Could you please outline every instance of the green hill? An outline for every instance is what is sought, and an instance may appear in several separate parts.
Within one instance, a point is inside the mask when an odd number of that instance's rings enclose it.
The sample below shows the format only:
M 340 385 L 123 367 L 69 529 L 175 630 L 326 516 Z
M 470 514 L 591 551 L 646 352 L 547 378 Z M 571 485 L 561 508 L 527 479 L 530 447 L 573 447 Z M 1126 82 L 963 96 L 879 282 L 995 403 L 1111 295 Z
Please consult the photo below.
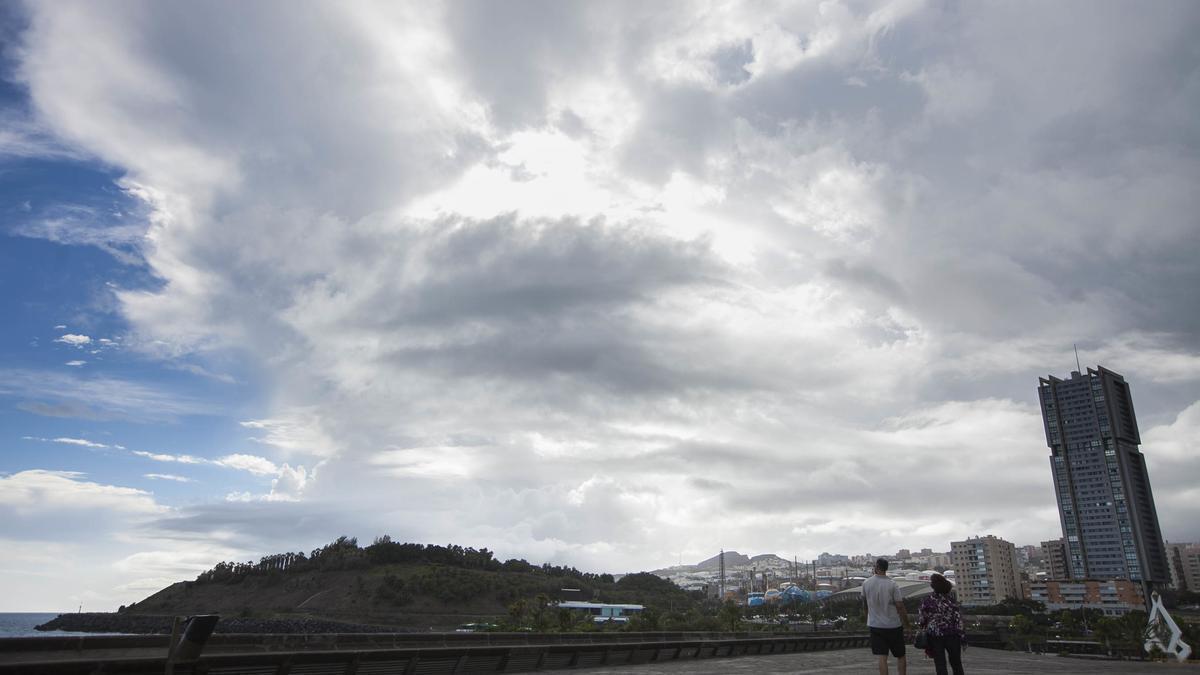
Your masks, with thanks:
M 664 579 L 648 573 L 629 574 L 617 580 L 612 575 L 587 573 L 571 568 L 545 564 L 538 566 L 514 558 L 501 563 L 486 549 L 400 543 L 383 536 L 364 549 L 352 538 L 343 537 L 309 554 L 287 553 L 263 557 L 258 563 L 221 563 L 190 581 L 180 581 L 122 610 L 134 614 L 180 614 L 215 613 L 227 617 L 284 618 L 310 617 L 426 630 L 451 628 L 462 623 L 503 619 L 514 629 L 522 625 L 542 629 L 556 629 L 559 618 L 537 609 L 543 605 L 537 598 L 562 599 L 562 589 L 579 589 L 569 595 L 600 602 L 645 604 L 651 615 L 680 614 L 698 609 L 704 599 L 698 594 L 686 592 Z

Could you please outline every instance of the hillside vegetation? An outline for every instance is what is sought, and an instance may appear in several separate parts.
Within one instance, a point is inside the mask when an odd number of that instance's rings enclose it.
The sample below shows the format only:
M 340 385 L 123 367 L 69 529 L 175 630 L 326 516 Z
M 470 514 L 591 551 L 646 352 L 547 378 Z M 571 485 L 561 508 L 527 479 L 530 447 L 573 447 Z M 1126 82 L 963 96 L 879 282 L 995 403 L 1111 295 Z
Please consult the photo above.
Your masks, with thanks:
M 659 616 L 696 614 L 704 601 L 700 594 L 685 592 L 667 580 L 648 573 L 629 574 L 617 580 L 611 575 L 582 572 L 574 568 L 545 564 L 537 566 L 516 558 L 501 562 L 485 549 L 392 542 L 386 535 L 361 548 L 354 538 L 343 537 L 306 555 L 302 552 L 265 556 L 256 563 L 221 562 L 192 581 L 180 581 L 120 611 L 133 614 L 178 614 L 215 613 L 227 617 L 311 617 L 421 629 L 450 628 L 464 622 L 494 621 L 515 629 L 526 626 L 544 631 L 567 626 L 569 618 L 544 611 L 545 600 L 562 598 L 562 588 L 578 589 L 582 599 L 613 603 L 646 604 L 651 621 Z

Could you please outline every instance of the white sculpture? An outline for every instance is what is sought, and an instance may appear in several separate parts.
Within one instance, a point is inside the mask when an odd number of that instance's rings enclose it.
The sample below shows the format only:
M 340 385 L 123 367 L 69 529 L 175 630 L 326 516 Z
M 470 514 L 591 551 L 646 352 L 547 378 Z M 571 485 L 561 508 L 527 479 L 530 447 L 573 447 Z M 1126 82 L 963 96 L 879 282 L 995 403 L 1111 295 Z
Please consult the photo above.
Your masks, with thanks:
M 1173 654 L 1179 662 L 1183 662 L 1188 659 L 1192 651 L 1191 647 L 1182 641 L 1182 633 L 1165 608 L 1158 592 L 1152 592 L 1152 609 L 1148 624 L 1148 638 L 1144 644 L 1144 649 L 1149 653 L 1154 646 L 1169 654 Z M 1169 640 L 1165 646 L 1162 640 L 1169 634 Z

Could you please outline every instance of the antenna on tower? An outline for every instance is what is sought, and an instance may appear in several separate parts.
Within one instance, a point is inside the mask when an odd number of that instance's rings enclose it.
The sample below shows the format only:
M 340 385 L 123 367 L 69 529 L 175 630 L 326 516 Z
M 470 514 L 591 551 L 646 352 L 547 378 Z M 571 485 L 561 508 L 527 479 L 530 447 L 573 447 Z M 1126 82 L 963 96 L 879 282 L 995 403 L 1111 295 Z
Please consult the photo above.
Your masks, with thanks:
M 1073 346 L 1077 363 L 1077 372 L 1082 373 L 1082 370 L 1078 353 L 1077 345 L 1073 343 Z

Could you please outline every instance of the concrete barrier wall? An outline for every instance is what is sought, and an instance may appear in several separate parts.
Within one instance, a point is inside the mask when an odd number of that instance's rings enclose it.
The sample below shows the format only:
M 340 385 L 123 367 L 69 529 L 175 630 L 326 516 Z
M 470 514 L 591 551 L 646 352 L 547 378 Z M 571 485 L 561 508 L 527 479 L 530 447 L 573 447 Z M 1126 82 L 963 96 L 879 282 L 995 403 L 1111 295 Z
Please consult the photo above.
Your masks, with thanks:
M 509 673 L 704 658 L 714 658 L 866 647 L 867 635 L 767 636 L 760 634 L 599 634 L 475 634 L 467 639 L 445 635 L 437 639 L 460 643 L 452 646 L 381 645 L 381 638 L 365 644 L 330 636 L 325 645 L 334 649 L 264 650 L 239 653 L 216 653 L 210 644 L 197 662 L 175 665 L 177 675 L 352 675 L 472 673 L 492 672 Z M 0 664 L 0 672 L 34 675 L 80 675 L 84 673 L 163 674 L 166 665 L 164 641 L 160 655 L 114 654 L 109 650 L 52 651 L 11 653 Z M 399 642 L 413 642 L 417 636 L 405 635 Z M 291 638 L 314 638 L 319 636 L 287 636 Z M 507 639 L 512 644 L 498 644 Z

